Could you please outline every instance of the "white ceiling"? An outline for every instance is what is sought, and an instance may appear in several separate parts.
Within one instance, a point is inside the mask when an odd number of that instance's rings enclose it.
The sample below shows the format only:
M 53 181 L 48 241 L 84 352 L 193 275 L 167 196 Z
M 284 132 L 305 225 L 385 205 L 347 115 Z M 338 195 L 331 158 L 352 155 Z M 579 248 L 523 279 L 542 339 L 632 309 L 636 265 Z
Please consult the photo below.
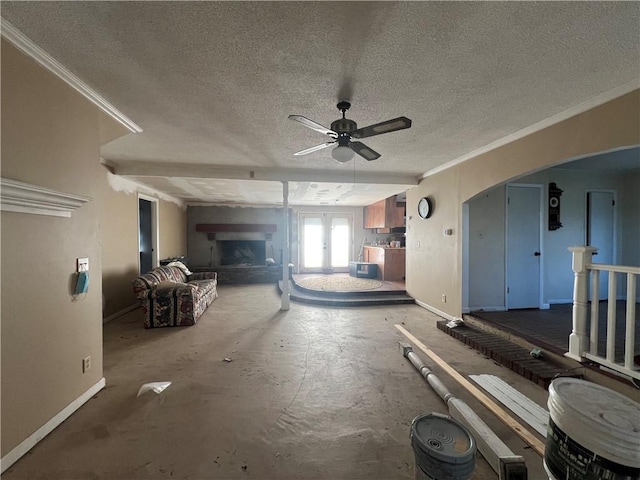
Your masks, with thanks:
M 291 181 L 289 202 L 294 205 L 364 205 L 414 186 L 423 174 L 613 90 L 637 82 L 640 70 L 640 2 L 57 2 L 2 2 L 2 16 L 145 130 L 105 144 L 101 152 L 118 173 L 192 203 L 271 204 L 282 203 L 282 180 Z M 353 102 L 347 116 L 363 126 L 403 115 L 413 120 L 413 128 L 362 140 L 383 156 L 372 163 L 359 158 L 343 166 L 332 160 L 329 149 L 296 158 L 292 153 L 326 141 L 323 135 L 287 119 L 290 114 L 304 115 L 328 127 L 339 115 L 336 104 L 340 98 Z

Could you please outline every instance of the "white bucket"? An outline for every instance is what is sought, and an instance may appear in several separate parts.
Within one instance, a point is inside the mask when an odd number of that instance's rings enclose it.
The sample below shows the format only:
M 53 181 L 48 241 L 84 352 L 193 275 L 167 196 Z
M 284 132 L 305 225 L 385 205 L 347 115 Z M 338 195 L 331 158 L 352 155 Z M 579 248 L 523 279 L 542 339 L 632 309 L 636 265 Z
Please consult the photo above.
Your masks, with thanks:
M 415 458 L 415 480 L 466 480 L 471 477 L 475 468 L 476 442 L 470 432 L 460 423 L 448 416 L 437 413 L 431 413 L 417 416 L 412 422 L 410 436 Z
M 560 378 L 553 381 L 549 388 L 548 406 L 550 415 L 544 459 L 544 467 L 551 480 L 631 480 L 640 479 L 640 405 L 627 397 L 605 387 L 587 381 L 571 378 Z

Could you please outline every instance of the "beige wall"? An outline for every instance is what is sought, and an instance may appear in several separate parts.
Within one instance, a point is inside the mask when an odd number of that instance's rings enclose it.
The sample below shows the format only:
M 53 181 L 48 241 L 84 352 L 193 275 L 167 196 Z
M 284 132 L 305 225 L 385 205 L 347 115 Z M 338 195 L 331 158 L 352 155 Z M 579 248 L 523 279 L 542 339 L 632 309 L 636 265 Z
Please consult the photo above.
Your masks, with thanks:
M 418 186 L 407 192 L 407 290 L 417 300 L 451 316 L 461 316 L 462 302 L 462 223 L 463 203 L 477 194 L 499 184 L 579 157 L 620 147 L 640 144 L 640 89 L 492 151 L 478 156 L 456 166 L 426 178 Z M 419 218 L 415 212 L 418 199 L 427 195 L 433 197 L 435 208 L 432 217 L 425 220 Z M 454 236 L 443 236 L 443 228 L 454 228 Z M 442 301 L 442 295 L 447 295 L 446 303 Z
M 104 304 L 104 316 L 107 317 L 136 304 L 137 301 L 133 293 L 131 282 L 138 274 L 138 229 L 137 196 L 134 192 L 130 193 L 114 190 L 108 183 L 109 172 L 103 167 L 101 174 L 103 181 L 101 186 L 104 200 L 100 217 L 101 221 L 101 238 L 103 269 L 102 273 Z
M 159 230 L 159 257 L 160 259 L 187 255 L 187 209 L 171 202 L 160 200 L 158 204 Z
M 102 378 L 101 254 L 99 243 L 99 227 L 101 167 L 99 163 L 99 111 L 69 87 L 3 41 L 1 73 L 2 115 L 2 177 L 93 198 L 67 218 L 3 212 L 0 217 L 2 230 L 1 317 L 2 449 L 3 456 Z M 71 294 L 77 257 L 88 257 L 90 262 L 90 283 L 88 293 L 75 302 Z M 82 373 L 82 358 L 91 355 L 93 367 L 86 373 Z
M 136 304 L 130 281 L 138 274 L 137 217 L 137 189 L 154 197 L 154 193 L 135 185 L 125 190 L 113 187 L 108 169 L 100 163 L 100 144 L 123 135 L 126 131 L 68 86 L 3 41 L 2 46 L 2 177 L 92 198 L 68 218 L 1 212 L 1 388 L 1 456 L 8 453 L 102 378 L 102 344 L 103 298 L 106 316 Z M 158 202 L 159 220 L 159 257 L 186 255 L 186 208 L 160 198 Z M 88 257 L 90 261 L 90 281 L 88 294 L 75 302 L 72 293 L 77 257 Z M 91 355 L 92 369 L 82 374 L 82 358 Z
M 102 274 L 104 302 L 104 317 L 108 318 L 138 304 L 134 295 L 131 282 L 139 273 L 138 224 L 138 191 L 142 191 L 146 197 L 156 197 L 158 208 L 159 240 L 159 258 L 186 255 L 186 207 L 159 198 L 147 189 L 128 181 L 113 176 L 107 169 L 103 166 L 101 187 L 104 200 L 100 214 L 101 227 L 101 238 L 103 269 Z

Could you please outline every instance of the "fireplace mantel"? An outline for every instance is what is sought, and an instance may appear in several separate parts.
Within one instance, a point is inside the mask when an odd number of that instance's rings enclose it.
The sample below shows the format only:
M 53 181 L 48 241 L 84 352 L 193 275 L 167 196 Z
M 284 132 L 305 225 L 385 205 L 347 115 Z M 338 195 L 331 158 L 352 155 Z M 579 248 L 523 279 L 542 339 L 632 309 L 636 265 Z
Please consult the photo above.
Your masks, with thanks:
M 225 232 L 255 232 L 272 233 L 277 231 L 277 224 L 196 224 L 196 231 L 208 233 Z

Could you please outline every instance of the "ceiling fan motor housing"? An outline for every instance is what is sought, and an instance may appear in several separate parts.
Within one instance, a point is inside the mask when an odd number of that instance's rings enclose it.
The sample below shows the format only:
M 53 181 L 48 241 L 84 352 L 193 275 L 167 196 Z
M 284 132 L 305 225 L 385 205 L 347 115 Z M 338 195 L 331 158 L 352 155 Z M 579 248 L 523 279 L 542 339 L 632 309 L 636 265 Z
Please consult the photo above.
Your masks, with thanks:
M 357 130 L 357 125 L 354 121 L 344 118 L 332 122 L 331 126 L 331 130 L 332 130 L 339 134 L 350 134 Z

